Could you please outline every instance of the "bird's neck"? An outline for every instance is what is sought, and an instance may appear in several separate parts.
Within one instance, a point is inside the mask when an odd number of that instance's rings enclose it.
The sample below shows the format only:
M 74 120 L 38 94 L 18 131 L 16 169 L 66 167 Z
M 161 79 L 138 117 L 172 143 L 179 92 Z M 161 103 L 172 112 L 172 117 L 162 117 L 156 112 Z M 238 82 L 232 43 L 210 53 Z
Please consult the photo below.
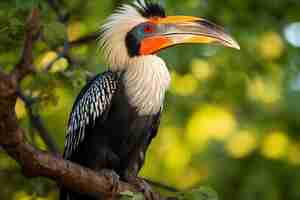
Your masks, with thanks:
M 168 70 L 164 61 L 160 58 L 154 55 L 132 58 L 127 69 L 124 74 L 122 79 L 129 101 L 132 106 L 136 108 L 139 115 L 149 115 L 158 113 L 163 105 L 166 90 L 168 89 L 170 82 L 170 74 Z

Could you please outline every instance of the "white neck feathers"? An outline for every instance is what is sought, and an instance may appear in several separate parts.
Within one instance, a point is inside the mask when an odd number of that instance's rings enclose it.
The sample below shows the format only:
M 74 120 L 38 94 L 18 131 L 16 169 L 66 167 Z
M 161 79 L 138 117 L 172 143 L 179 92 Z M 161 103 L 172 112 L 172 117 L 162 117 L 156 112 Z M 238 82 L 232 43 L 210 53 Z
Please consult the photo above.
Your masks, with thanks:
M 147 56 L 143 56 L 130 59 L 130 65 L 125 72 L 123 80 L 125 86 L 125 90 L 129 99 L 130 104 L 137 109 L 138 114 L 143 115 L 149 115 L 158 113 L 163 105 L 166 90 L 168 89 L 170 82 L 170 75 L 164 61 L 160 58 L 154 55 Z
M 147 19 L 141 16 L 137 10 L 133 7 L 125 4 L 116 10 L 114 14 L 111 15 L 101 27 L 101 34 L 99 40 L 100 48 L 104 56 L 104 58 L 111 70 L 116 71 L 121 71 L 125 69 L 128 64 L 129 60 L 131 59 L 128 54 L 125 42 L 126 40 L 126 34 L 137 25 L 147 21 Z
M 128 53 L 125 41 L 126 41 L 126 34 L 136 26 L 148 20 L 140 14 L 136 8 L 130 5 L 123 5 L 112 14 L 107 20 L 105 24 L 101 27 L 102 31 L 99 42 L 105 60 L 109 66 L 110 70 L 114 71 L 125 72 L 122 80 L 125 86 L 125 90 L 127 94 L 131 106 L 135 107 L 139 115 L 148 115 L 155 114 L 160 111 L 161 107 L 162 107 L 165 94 L 170 82 L 170 75 L 164 61 L 160 58 L 154 55 L 130 57 Z M 141 9 L 146 9 L 146 4 L 144 0 L 135 1 L 135 6 Z

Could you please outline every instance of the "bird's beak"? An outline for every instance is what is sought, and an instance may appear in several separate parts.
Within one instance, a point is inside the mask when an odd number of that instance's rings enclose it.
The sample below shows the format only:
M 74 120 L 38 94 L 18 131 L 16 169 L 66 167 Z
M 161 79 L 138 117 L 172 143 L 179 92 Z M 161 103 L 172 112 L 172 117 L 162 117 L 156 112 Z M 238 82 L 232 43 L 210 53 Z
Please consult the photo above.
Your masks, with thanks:
M 166 48 L 179 44 L 198 43 L 206 44 L 211 43 L 218 43 L 231 48 L 240 49 L 239 45 L 231 36 L 226 33 L 223 28 L 219 26 L 204 19 L 200 18 L 185 16 L 169 16 L 169 17 L 158 19 L 154 19 L 152 22 L 156 24 L 158 28 L 157 32 L 151 36 L 143 40 L 141 46 L 141 54 L 147 54 L 154 53 Z

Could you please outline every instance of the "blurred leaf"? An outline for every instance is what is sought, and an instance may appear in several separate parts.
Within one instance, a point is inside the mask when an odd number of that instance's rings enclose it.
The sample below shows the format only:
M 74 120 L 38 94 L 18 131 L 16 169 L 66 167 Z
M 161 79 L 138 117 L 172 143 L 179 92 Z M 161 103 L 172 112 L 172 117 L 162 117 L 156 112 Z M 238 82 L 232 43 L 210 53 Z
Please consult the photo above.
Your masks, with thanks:
M 121 200 L 143 200 L 145 199 L 143 194 L 141 193 L 134 193 L 130 191 L 126 191 L 119 194 L 121 194 Z
M 48 45 L 49 45 L 52 47 L 62 46 L 64 43 L 65 38 L 66 40 L 67 32 L 65 27 L 62 23 L 56 22 L 51 22 L 51 23 L 44 25 L 43 32 L 44 39 Z
M 38 5 L 41 1 L 42 0 L 15 0 L 16 4 L 16 7 L 19 9 L 31 9 L 33 7 Z
M 182 200 L 218 200 L 218 196 L 216 192 L 210 188 L 206 187 L 199 187 L 201 188 L 191 190 L 191 191 L 186 192 L 180 195 L 179 199 Z
M 143 176 L 183 190 L 198 185 L 209 185 L 217 191 L 221 200 L 300 200 L 300 105 L 300 50 L 295 43 L 299 41 L 300 29 L 294 27 L 288 35 L 285 30 L 293 24 L 298 25 L 300 21 L 300 0 L 233 0 L 229 1 L 209 0 L 162 0 L 169 15 L 187 15 L 203 17 L 224 27 L 240 44 L 241 52 L 219 46 L 207 45 L 184 45 L 164 50 L 160 55 L 165 61 L 172 73 L 172 81 L 166 99 L 163 116 L 158 135 L 150 146 L 143 169 Z M 98 30 L 112 10 L 122 3 L 128 3 L 132 0 L 88 0 L 59 1 L 62 14 L 69 12 L 70 16 L 67 28 L 59 22 L 56 14 L 50 7 L 47 1 L 37 0 L 0 0 L 0 68 L 9 73 L 19 60 L 23 44 L 26 21 L 31 8 L 38 5 L 41 9 L 41 23 L 43 28 L 39 40 L 34 46 L 34 65 L 38 72 L 22 81 L 22 88 L 27 96 L 32 96 L 38 101 L 33 107 L 34 112 L 41 115 L 47 128 L 57 143 L 63 148 L 68 116 L 76 97 L 87 81 L 87 71 L 100 73 L 107 69 L 102 57 L 97 50 L 97 41 L 72 46 L 68 52 L 69 60 L 61 59 L 55 63 L 50 73 L 44 73 L 45 66 L 55 59 L 62 49 L 67 33 L 70 40 L 76 40 Z M 0 156 L 0 199 L 9 200 L 16 196 L 22 199 L 22 193 L 29 198 L 53 200 L 57 199 L 58 188 L 43 179 L 29 180 L 22 176 L 17 164 L 9 159 L 3 152 Z M 16 110 L 23 129 L 32 131 L 22 102 L 18 101 Z M 202 191 L 192 190 L 181 198 L 203 199 Z M 127 199 L 141 198 L 135 194 L 128 194 Z M 37 137 L 38 146 L 44 147 L 43 142 Z

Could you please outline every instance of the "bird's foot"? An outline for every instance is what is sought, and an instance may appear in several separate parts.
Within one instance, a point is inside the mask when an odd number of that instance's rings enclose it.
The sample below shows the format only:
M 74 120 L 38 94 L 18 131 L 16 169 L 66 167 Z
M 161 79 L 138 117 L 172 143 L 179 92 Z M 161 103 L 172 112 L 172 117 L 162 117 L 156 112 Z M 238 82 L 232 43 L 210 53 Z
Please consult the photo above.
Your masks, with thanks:
M 159 200 L 160 198 L 158 193 L 154 191 L 150 185 L 143 179 L 138 177 L 134 177 L 133 176 L 126 178 L 126 181 L 131 184 L 135 186 L 138 190 L 144 194 L 146 200 Z
M 118 186 L 120 179 L 119 175 L 114 171 L 109 169 L 101 169 L 101 171 L 99 173 L 107 179 L 108 179 L 111 184 L 112 182 L 112 186 L 113 186 L 111 190 L 112 193 L 116 192 L 118 190 Z

